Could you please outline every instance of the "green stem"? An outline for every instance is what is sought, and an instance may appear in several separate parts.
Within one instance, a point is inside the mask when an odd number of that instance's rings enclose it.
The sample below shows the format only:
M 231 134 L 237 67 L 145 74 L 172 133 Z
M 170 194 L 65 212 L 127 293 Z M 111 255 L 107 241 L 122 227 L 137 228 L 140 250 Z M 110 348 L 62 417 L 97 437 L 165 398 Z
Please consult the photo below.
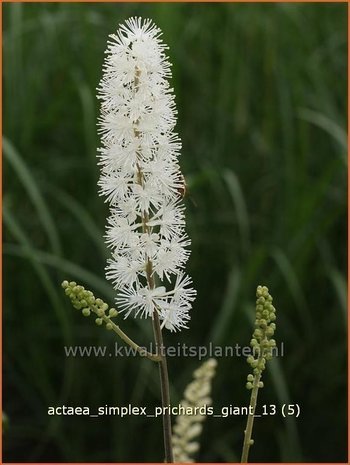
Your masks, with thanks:
M 155 311 L 153 321 L 153 328 L 157 349 L 160 348 L 161 352 L 161 359 L 159 363 L 159 370 L 161 389 L 161 394 L 163 411 L 162 415 L 163 425 L 163 434 L 165 454 L 165 463 L 174 463 L 172 444 L 172 437 L 171 416 L 168 407 L 170 404 L 170 396 L 169 381 L 166 356 L 165 355 L 165 351 L 158 313 L 159 312 Z
M 112 320 L 105 315 L 104 314 L 101 318 L 105 321 L 106 325 L 108 323 L 111 325 L 114 332 L 119 335 L 119 337 L 131 347 L 137 351 L 138 351 L 140 355 L 146 357 L 151 360 L 155 362 L 160 362 L 161 358 L 158 354 L 154 354 L 149 352 L 145 349 L 141 347 L 131 339 L 121 330 L 119 326 L 115 324 Z
M 162 406 L 163 410 L 162 414 L 163 426 L 163 435 L 165 455 L 165 463 L 174 463 L 172 443 L 172 437 L 171 416 L 168 407 L 170 404 L 170 394 L 168 370 L 165 350 L 158 312 L 156 308 L 153 314 L 152 324 L 153 326 L 153 330 L 156 346 L 156 352 L 158 355 L 160 350 L 159 373 L 160 377 L 161 393 Z M 147 282 L 150 289 L 154 289 L 155 285 L 153 275 L 153 269 L 152 262 L 148 259 L 146 267 Z
M 243 448 L 242 452 L 241 463 L 247 463 L 248 461 L 249 450 L 252 443 L 252 433 L 254 421 L 254 417 L 256 408 L 260 378 L 262 377 L 260 371 L 258 375 L 256 373 L 253 384 L 253 388 L 251 392 L 251 396 L 250 401 L 249 410 L 245 432 Z

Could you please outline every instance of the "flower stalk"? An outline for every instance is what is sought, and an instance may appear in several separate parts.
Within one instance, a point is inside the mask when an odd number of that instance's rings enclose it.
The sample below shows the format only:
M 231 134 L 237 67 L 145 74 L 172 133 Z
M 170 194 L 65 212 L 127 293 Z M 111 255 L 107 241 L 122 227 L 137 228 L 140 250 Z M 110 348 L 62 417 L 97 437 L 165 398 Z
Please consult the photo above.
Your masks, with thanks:
M 176 331 L 186 328 L 196 291 L 191 287 L 192 281 L 183 271 L 190 254 L 188 248 L 190 241 L 185 232 L 184 207 L 182 203 L 181 190 L 184 181 L 178 162 L 178 157 L 181 146 L 180 139 L 174 131 L 176 123 L 176 109 L 173 92 L 169 84 L 171 66 L 165 53 L 167 46 L 161 41 L 161 31 L 149 20 L 130 18 L 112 35 L 107 48 L 102 77 L 98 90 L 98 97 L 101 101 L 101 112 L 99 122 L 102 146 L 99 150 L 99 163 L 101 167 L 100 192 L 110 205 L 106 241 L 113 252 L 106 269 L 106 277 L 112 281 L 117 292 L 116 303 L 119 311 L 126 319 L 129 315 L 151 319 L 159 364 L 162 406 L 167 407 L 170 403 L 168 372 L 162 330 Z M 163 426 L 166 462 L 173 462 L 170 413 L 164 407 Z
M 266 286 L 258 286 L 256 294 L 256 310 L 255 329 L 250 344 L 253 350 L 254 355 L 247 358 L 247 361 L 253 369 L 253 373 L 247 376 L 246 389 L 251 390 L 250 405 L 246 427 L 244 434 L 244 441 L 241 459 L 241 463 L 248 463 L 249 449 L 254 443 L 252 436 L 253 427 L 258 395 L 258 390 L 264 386 L 261 380 L 262 374 L 266 367 L 266 362 L 272 358 L 272 350 L 276 345 L 276 341 L 272 338 L 276 328 L 274 321 L 276 320 L 275 308 L 272 304 L 273 299 Z
M 166 355 L 163 340 L 162 329 L 160 324 L 158 307 L 156 306 L 152 315 L 152 323 L 153 331 L 156 347 L 157 356 L 160 358 L 159 363 L 159 371 L 161 391 L 161 397 L 163 412 L 162 418 L 163 424 L 163 436 L 165 456 L 165 463 L 173 463 L 172 433 L 171 422 L 171 417 L 169 411 L 166 407 L 170 404 L 170 393 L 168 372 Z M 147 283 L 149 290 L 153 290 L 155 287 L 154 273 L 151 259 L 147 255 L 146 260 L 145 267 Z M 149 216 L 147 212 L 143 212 L 141 216 L 142 222 L 142 230 L 144 234 L 151 235 L 150 227 L 148 226 Z M 144 187 L 144 177 L 141 168 L 137 162 L 137 181 L 142 188 Z M 141 73 L 139 69 L 135 67 L 135 81 L 134 79 L 135 92 L 138 92 L 139 81 Z M 140 134 L 138 130 L 134 129 L 135 137 L 140 138 Z M 136 125 L 139 124 L 137 120 Z
M 162 332 L 157 311 L 155 312 L 153 320 L 153 328 L 157 351 L 157 356 L 159 353 L 158 348 L 160 348 L 159 374 L 160 378 L 161 394 L 161 398 L 163 410 L 162 416 L 163 426 L 163 436 L 165 456 L 165 463 L 174 463 L 172 441 L 172 433 L 171 418 L 169 410 L 167 407 L 170 405 L 170 394 L 168 370 L 167 365 L 167 361 L 164 348 Z

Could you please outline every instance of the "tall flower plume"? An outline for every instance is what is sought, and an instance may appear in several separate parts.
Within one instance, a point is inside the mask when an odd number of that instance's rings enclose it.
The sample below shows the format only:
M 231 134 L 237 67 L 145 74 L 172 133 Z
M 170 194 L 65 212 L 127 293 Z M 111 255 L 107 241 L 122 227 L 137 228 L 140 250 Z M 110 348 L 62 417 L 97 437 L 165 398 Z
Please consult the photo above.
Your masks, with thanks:
M 99 162 L 101 173 L 99 182 L 100 194 L 104 196 L 110 207 L 106 236 L 106 242 L 113 252 L 106 268 L 106 277 L 112 281 L 118 293 L 116 300 L 119 309 L 129 315 L 153 318 L 154 312 L 158 312 L 162 327 L 173 331 L 188 327 L 189 314 L 196 292 L 192 287 L 191 279 L 183 271 L 189 256 L 190 241 L 185 232 L 184 206 L 182 200 L 184 181 L 178 162 L 181 142 L 174 130 L 177 115 L 173 92 L 168 80 L 171 76 L 170 64 L 165 53 L 167 46 L 161 41 L 161 31 L 149 20 L 131 18 L 121 25 L 116 34 L 110 36 L 103 69 L 103 75 L 98 90 L 98 96 L 101 101 L 101 112 L 99 122 L 102 146 L 99 150 Z

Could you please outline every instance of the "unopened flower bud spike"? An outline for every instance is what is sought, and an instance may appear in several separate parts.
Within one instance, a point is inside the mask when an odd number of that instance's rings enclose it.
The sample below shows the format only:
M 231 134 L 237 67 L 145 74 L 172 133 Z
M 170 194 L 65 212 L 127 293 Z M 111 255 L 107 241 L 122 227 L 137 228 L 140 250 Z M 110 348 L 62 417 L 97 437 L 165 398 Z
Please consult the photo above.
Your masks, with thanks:
M 246 428 L 244 434 L 244 440 L 241 461 L 241 463 L 248 463 L 249 448 L 255 442 L 251 439 L 258 393 L 259 388 L 263 388 L 264 384 L 261 380 L 262 374 L 266 367 L 266 362 L 272 358 L 272 349 L 276 344 L 275 340 L 271 338 L 274 334 L 276 326 L 273 322 L 276 318 L 274 306 L 272 304 L 272 298 L 266 286 L 258 286 L 256 294 L 256 310 L 255 329 L 250 344 L 253 349 L 253 356 L 248 356 L 247 361 L 252 369 L 252 373 L 247 376 L 246 388 L 251 391 L 250 405 Z
M 79 310 L 82 309 L 82 314 L 85 316 L 89 316 L 93 312 L 97 317 L 94 322 L 100 327 L 105 322 L 107 330 L 113 330 L 121 339 L 138 352 L 141 356 L 145 356 L 151 360 L 156 362 L 160 362 L 160 356 L 157 354 L 153 354 L 146 351 L 127 336 L 111 319 L 117 316 L 118 314 L 117 310 L 113 308 L 109 309 L 109 313 L 107 315 L 108 305 L 102 299 L 98 298 L 96 299 L 91 291 L 87 290 L 82 286 L 78 285 L 74 282 L 63 281 L 62 286 L 65 291 L 65 293 L 71 300 L 73 307 Z

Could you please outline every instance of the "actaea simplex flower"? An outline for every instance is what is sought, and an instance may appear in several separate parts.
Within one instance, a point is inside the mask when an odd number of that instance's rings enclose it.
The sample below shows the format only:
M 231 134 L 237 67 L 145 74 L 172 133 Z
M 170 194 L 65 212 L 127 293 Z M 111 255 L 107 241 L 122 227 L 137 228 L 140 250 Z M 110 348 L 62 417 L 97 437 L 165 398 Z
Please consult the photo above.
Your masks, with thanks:
M 171 76 L 170 64 L 165 54 L 167 47 L 161 40 L 161 31 L 149 20 L 131 18 L 121 25 L 116 34 L 110 36 L 103 69 L 103 75 L 98 88 L 98 97 L 101 101 L 101 113 L 99 121 L 102 147 L 99 151 L 99 162 L 101 173 L 99 182 L 100 194 L 104 196 L 110 207 L 106 237 L 106 242 L 113 252 L 106 268 L 106 277 L 111 280 L 118 293 L 116 300 L 118 311 L 125 311 L 125 318 L 129 315 L 153 318 L 156 311 L 162 327 L 174 331 L 187 327 L 189 315 L 196 292 L 191 286 L 191 280 L 183 271 L 189 256 L 190 241 L 185 232 L 184 206 L 182 200 L 184 180 L 177 162 L 182 143 L 174 130 L 177 115 L 173 91 L 168 80 Z

